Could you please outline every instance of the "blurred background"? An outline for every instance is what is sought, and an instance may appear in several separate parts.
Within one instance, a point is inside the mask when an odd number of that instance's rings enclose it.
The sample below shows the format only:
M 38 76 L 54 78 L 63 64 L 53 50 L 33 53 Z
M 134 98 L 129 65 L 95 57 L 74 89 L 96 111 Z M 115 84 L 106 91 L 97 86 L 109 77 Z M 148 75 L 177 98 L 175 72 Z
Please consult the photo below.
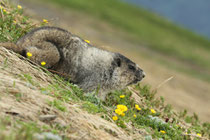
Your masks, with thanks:
M 25 10 L 25 14 L 35 19 L 42 22 L 43 19 L 47 19 L 50 25 L 58 26 L 66 29 L 73 33 L 78 35 L 85 39 L 90 40 L 91 44 L 108 50 L 121 53 L 135 61 L 147 74 L 142 83 L 150 85 L 152 90 L 157 90 L 157 96 L 163 96 L 168 104 L 172 104 L 176 110 L 181 111 L 187 109 L 191 115 L 194 111 L 204 121 L 210 121 L 210 44 L 210 15 L 210 2 L 207 0 L 197 1 L 199 0 L 179 0 L 173 1 L 161 0 L 157 1 L 153 0 L 69 0 L 12 0 L 17 4 L 22 5 Z
M 210 9 L 210 1 L 208 0 L 204 0 L 200 1 L 196 0 L 176 0 L 174 1 L 162 0 L 123 0 L 130 3 L 135 4 L 143 8 L 145 8 L 165 17 L 169 20 L 175 22 L 175 23 L 185 27 L 186 28 L 190 29 L 200 34 L 209 38 L 210 38 L 210 27 L 209 29 L 210 21 L 210 15 L 209 17 Z

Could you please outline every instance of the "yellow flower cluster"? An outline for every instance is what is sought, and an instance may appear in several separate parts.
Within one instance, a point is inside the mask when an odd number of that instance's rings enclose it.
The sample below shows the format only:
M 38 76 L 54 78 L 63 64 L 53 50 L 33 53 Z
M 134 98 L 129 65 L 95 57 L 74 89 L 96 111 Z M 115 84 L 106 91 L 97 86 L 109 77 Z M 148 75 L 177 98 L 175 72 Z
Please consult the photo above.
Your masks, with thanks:
M 29 59 L 32 55 L 32 53 L 28 52 L 27 51 L 27 56 Z
M 113 116 L 112 118 L 114 121 L 118 120 L 118 117 L 117 116 Z
M 126 96 L 124 95 L 120 95 L 120 98 L 124 98 Z
M 151 113 L 155 114 L 157 112 L 153 109 L 151 109 Z
M 115 113 L 122 116 L 125 116 L 125 113 L 123 113 L 129 109 L 124 105 L 117 105 L 117 109 L 115 109 Z
M 201 137 L 201 134 L 199 133 L 197 133 L 197 136 Z
M 90 41 L 89 40 L 85 40 L 85 42 L 90 43 Z
M 162 130 L 159 131 L 164 134 L 166 133 L 166 131 Z
M 8 14 L 10 13 L 5 9 L 4 10 L 2 6 L 0 6 L 0 9 L 4 12 Z
M 140 105 L 137 105 L 136 103 L 135 108 L 140 111 L 142 109 L 138 106 Z
M 48 20 L 44 19 L 43 20 L 44 23 L 49 23 Z
M 42 61 L 41 64 L 42 66 L 46 65 L 46 62 Z
M 17 5 L 18 10 L 19 9 L 22 9 L 22 6 L 21 5 Z

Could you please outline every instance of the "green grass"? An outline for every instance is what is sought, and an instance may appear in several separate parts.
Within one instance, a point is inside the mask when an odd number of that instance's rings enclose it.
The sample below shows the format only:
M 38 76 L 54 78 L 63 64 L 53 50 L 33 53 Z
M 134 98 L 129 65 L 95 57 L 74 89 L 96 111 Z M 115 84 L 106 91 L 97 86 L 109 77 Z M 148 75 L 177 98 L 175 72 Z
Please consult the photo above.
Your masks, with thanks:
M 3 140 L 16 140 L 25 139 L 30 140 L 34 139 L 33 136 L 33 134 L 40 132 L 41 132 L 37 125 L 33 122 L 25 122 L 18 120 L 14 121 L 11 117 L 3 117 L 5 118 L 0 118 L 0 139 Z
M 1 9 L 0 10 L 0 14 L 1 12 L 0 19 L 0 42 L 6 42 L 10 41 L 11 42 L 15 42 L 22 36 L 29 31 L 30 28 L 31 30 L 32 25 L 29 21 L 27 17 L 23 16 L 15 16 L 18 15 L 22 15 L 22 10 L 17 10 L 19 9 L 15 8 L 11 10 L 4 11 L 2 10 L 6 10 L 3 8 Z M 17 22 L 17 24 L 13 23 L 16 22 Z
M 58 101 L 63 102 L 70 101 L 73 103 L 81 104 L 81 108 L 93 114 L 100 114 L 102 118 L 103 118 L 109 121 L 114 121 L 110 119 L 114 116 L 118 116 L 118 120 L 114 122 L 120 127 L 127 130 L 127 123 L 131 123 L 135 128 L 142 129 L 147 131 L 146 137 L 169 139 L 188 139 L 193 138 L 189 135 L 193 135 L 194 139 L 199 139 L 198 132 L 203 137 L 210 137 L 210 131 L 209 133 L 210 123 L 201 123 L 195 113 L 193 116 L 188 116 L 186 110 L 178 113 L 174 111 L 171 105 L 165 105 L 163 97 L 155 98 L 155 91 L 151 91 L 149 86 L 136 85 L 132 87 L 136 94 L 140 97 L 141 101 L 138 105 L 140 106 L 141 110 L 139 111 L 135 108 L 136 102 L 132 97 L 133 92 L 127 89 L 122 90 L 113 92 L 108 95 L 105 102 L 100 101 L 92 92 L 90 95 L 86 94 L 76 86 L 66 81 L 63 81 L 62 78 L 56 77 L 54 83 L 48 87 L 42 89 L 45 93 L 49 93 L 53 92 L 55 94 L 48 94 L 51 96 L 56 97 Z M 113 113 L 119 104 L 125 105 L 129 109 L 125 112 L 125 116 L 123 116 Z M 152 113 L 150 109 L 154 109 L 157 113 Z M 120 98 L 120 95 L 125 95 L 125 98 Z M 161 130 L 166 132 L 165 134 L 161 133 Z M 69 87 L 74 90 L 69 91 Z M 186 136 L 186 133 L 191 134 Z M 136 117 L 133 117 L 135 113 Z M 51 86 L 56 85 L 58 86 Z
M 205 38 L 198 35 L 171 23 L 163 18 L 159 16 L 149 12 L 141 8 L 136 7 L 125 3 L 118 0 L 107 0 L 103 1 L 99 0 L 58 0 L 44 0 L 49 2 L 53 2 L 63 7 L 79 11 L 89 16 L 93 16 L 99 18 L 99 19 L 111 24 L 117 28 L 123 30 L 131 36 L 132 40 L 143 45 L 148 48 L 156 51 L 163 55 L 175 58 L 179 61 L 189 65 L 186 73 L 190 73 L 192 75 L 197 75 L 201 78 L 210 81 L 210 62 L 210 54 L 209 56 L 210 48 L 210 41 Z M 186 71 L 185 69 L 181 71 Z
M 104 102 L 100 100 L 94 95 L 98 94 L 93 92 L 94 93 L 86 94 L 80 89 L 76 86 L 66 81 L 61 78 L 56 76 L 53 83 L 47 87 L 42 89 L 44 93 L 57 98 L 56 102 L 69 102 L 74 103 L 81 104 L 81 108 L 85 110 L 89 113 L 96 114 L 100 114 L 101 117 L 109 121 L 114 121 L 110 119 L 114 116 L 118 116 L 118 120 L 114 122 L 120 127 L 127 130 L 127 123 L 131 123 L 135 128 L 146 130 L 148 132 L 144 136 L 145 138 L 149 137 L 158 139 L 159 138 L 176 140 L 177 139 L 191 139 L 193 134 L 193 138 L 199 140 L 198 132 L 203 137 L 210 138 L 210 123 L 201 123 L 196 114 L 188 117 L 187 111 L 179 112 L 174 111 L 171 105 L 165 104 L 163 97 L 155 98 L 156 93 L 155 91 L 151 91 L 149 86 L 143 86 L 139 84 L 132 87 L 136 94 L 140 97 L 141 101 L 138 105 L 141 109 L 140 111 L 135 108 L 136 102 L 132 95 L 134 93 L 127 89 L 116 91 L 111 92 L 106 99 L 106 101 Z M 114 114 L 115 110 L 119 104 L 124 105 L 129 109 L 125 112 L 125 116 L 122 116 L 115 113 Z M 152 113 L 150 109 L 154 109 L 157 113 Z M 125 98 L 120 98 L 120 95 L 125 95 Z M 161 133 L 161 130 L 166 132 L 165 134 Z M 136 117 L 133 117 L 135 113 Z M 60 109 L 55 106 L 55 108 Z
M 48 102 L 50 106 L 52 106 L 56 108 L 61 111 L 65 112 L 66 110 L 65 106 L 63 106 L 61 101 L 59 100 L 52 100 L 54 101 L 50 101 Z

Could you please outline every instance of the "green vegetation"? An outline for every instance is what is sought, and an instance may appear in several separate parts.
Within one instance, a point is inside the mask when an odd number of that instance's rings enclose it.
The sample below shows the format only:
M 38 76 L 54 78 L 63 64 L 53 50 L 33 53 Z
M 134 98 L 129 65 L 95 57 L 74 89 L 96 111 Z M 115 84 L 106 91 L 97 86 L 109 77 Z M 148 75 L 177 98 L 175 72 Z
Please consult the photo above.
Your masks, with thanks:
M 188 116 L 186 110 L 178 113 L 174 111 L 171 105 L 165 105 L 163 97 L 155 98 L 155 91 L 151 91 L 149 86 L 145 86 L 137 85 L 130 88 L 132 89 L 126 89 L 110 93 L 104 102 L 100 100 L 96 97 L 96 93 L 91 93 L 87 94 L 85 93 L 75 85 L 73 85 L 67 81 L 65 81 L 61 78 L 57 76 L 54 76 L 54 81 L 52 84 L 45 88 L 41 89 L 42 93 L 57 98 L 56 100 L 52 101 L 54 103 L 54 107 L 62 111 L 64 111 L 59 108 L 65 108 L 61 103 L 68 102 L 81 104 L 81 108 L 93 114 L 100 114 L 102 118 L 103 118 L 109 121 L 113 121 L 115 116 L 117 116 L 116 124 L 120 127 L 127 129 L 127 125 L 125 124 L 131 123 L 135 128 L 140 129 L 146 130 L 145 138 L 153 138 L 176 139 L 189 139 L 191 138 L 198 139 L 201 137 L 210 138 L 210 123 L 201 123 L 195 113 L 193 116 Z M 121 108 L 125 108 L 123 113 L 115 112 L 119 105 L 121 105 Z M 138 100 L 134 98 L 133 94 L 136 94 L 139 98 Z M 137 103 L 137 102 L 140 99 L 141 103 Z M 49 73 L 50 77 L 54 75 Z
M 1 6 L 0 9 L 1 16 L 0 21 L 0 42 L 9 42 L 7 41 L 15 42 L 22 36 L 26 33 L 32 28 L 36 26 L 32 24 L 28 19 L 28 18 L 24 16 L 22 16 L 22 9 L 15 8 L 11 9 L 6 9 Z
M 187 73 L 201 78 L 210 81 L 210 63 L 209 65 L 210 57 L 209 53 L 210 51 L 210 41 L 187 30 L 177 26 L 173 24 L 159 16 L 149 12 L 141 8 L 136 7 L 120 1 L 118 0 L 107 0 L 103 1 L 99 0 L 58 0 L 44 0 L 46 1 L 53 2 L 63 7 L 64 7 L 82 12 L 88 16 L 93 16 L 99 18 L 99 19 L 111 24 L 117 28 L 122 30 L 129 34 L 128 37 L 133 41 L 141 44 L 148 48 L 150 48 L 155 51 L 163 55 L 167 56 L 167 58 L 163 59 L 164 63 L 166 63 L 171 67 L 183 71 Z M 178 66 L 174 66 L 168 58 L 175 58 L 184 65 Z M 188 68 L 182 68 L 187 67 Z
M 210 125 L 209 123 L 204 123 L 202 124 L 199 120 L 197 115 L 195 114 L 192 116 L 188 116 L 186 111 L 178 113 L 174 111 L 170 105 L 165 105 L 163 97 L 155 98 L 155 92 L 150 90 L 149 86 L 141 86 L 140 84 L 132 87 L 132 90 L 127 89 L 110 93 L 107 98 L 105 102 L 100 101 L 93 92 L 90 95 L 86 94 L 76 86 L 69 83 L 58 77 L 56 77 L 54 83 L 48 87 L 42 90 L 43 93 L 57 98 L 56 102 L 65 102 L 69 101 L 81 104 L 81 108 L 86 110 L 90 113 L 94 114 L 99 113 L 101 117 L 109 121 L 113 121 L 109 118 L 113 118 L 113 112 L 115 112 L 114 116 L 117 116 L 116 124 L 120 127 L 127 129 L 127 123 L 131 123 L 136 127 L 134 128 L 143 129 L 147 131 L 144 137 L 171 139 L 188 139 L 192 138 L 192 134 L 194 139 L 199 139 L 200 135 L 203 137 L 210 137 L 209 129 Z M 128 109 L 124 113 L 124 115 L 116 113 L 116 109 L 119 104 Z M 135 98 L 131 95 L 136 94 L 141 98 L 141 102 L 137 104 Z M 59 110 L 59 107 L 54 106 Z M 138 105 L 139 109 L 135 106 Z M 50 94 L 53 92 L 55 94 Z
M 113 113 L 116 109 L 118 104 L 122 105 L 128 109 L 123 116 L 116 113 L 116 116 L 119 118 L 114 122 L 120 127 L 127 129 L 127 123 L 131 123 L 135 128 L 140 129 L 146 130 L 145 139 L 153 138 L 176 139 L 188 139 L 192 138 L 192 134 L 194 139 L 199 139 L 200 135 L 203 137 L 210 137 L 210 131 L 209 133 L 210 123 L 205 123 L 201 124 L 197 116 L 196 115 L 188 116 L 186 111 L 177 114 L 170 105 L 165 105 L 163 97 L 161 97 L 158 99 L 155 98 L 155 92 L 150 90 L 148 86 L 137 85 L 131 88 L 135 91 L 127 89 L 110 93 L 105 102 L 100 101 L 96 96 L 92 96 L 86 95 L 77 86 L 73 85 L 66 81 L 62 79 L 55 76 L 54 82 L 46 88 L 42 88 L 41 91 L 44 94 L 57 98 L 50 102 L 48 101 L 49 104 L 59 110 L 64 111 L 68 111 L 63 104 L 68 101 L 71 101 L 71 103 L 80 103 L 82 108 L 93 114 L 100 113 L 101 117 L 109 121 L 113 117 Z M 17 120 L 15 122 L 8 118 L 4 119 L 0 119 L 0 138 L 16 140 L 18 138 L 33 139 L 34 133 L 48 132 L 52 132 L 58 134 L 63 132 L 67 132 L 71 130 L 70 128 L 62 128 L 58 126 L 52 125 L 40 126 L 33 122 L 26 122 Z M 137 105 L 141 108 L 139 110 L 136 106 L 137 104 L 134 97 L 131 95 L 136 94 L 140 97 L 141 101 L 142 102 Z M 10 132 L 11 135 L 5 135 L 3 132 L 8 129 L 8 126 L 12 128 Z M 155 110 L 154 113 L 151 109 Z M 54 76 L 51 73 L 50 76 Z
M 32 140 L 33 138 L 33 134 L 36 133 L 41 132 L 40 130 L 35 123 L 31 122 L 25 122 L 18 120 L 14 122 L 13 123 L 12 118 L 8 117 L 3 118 L 5 119 L 0 119 L 0 139 L 3 140 L 21 140 L 19 139 Z M 10 129 L 9 134 L 5 133 L 5 132 L 9 127 Z
M 49 101 L 49 105 L 50 105 L 56 108 L 61 111 L 64 111 L 65 113 L 66 109 L 64 106 L 63 106 L 61 101 L 59 100 L 52 100 L 54 101 Z

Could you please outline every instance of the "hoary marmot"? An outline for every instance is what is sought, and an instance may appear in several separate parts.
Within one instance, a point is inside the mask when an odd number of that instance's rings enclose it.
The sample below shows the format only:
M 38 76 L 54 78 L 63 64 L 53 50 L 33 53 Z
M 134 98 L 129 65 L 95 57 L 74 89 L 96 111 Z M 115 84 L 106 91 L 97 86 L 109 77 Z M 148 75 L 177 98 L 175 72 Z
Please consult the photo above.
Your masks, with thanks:
M 27 56 L 28 52 L 33 55 L 29 58 L 34 62 L 41 65 L 42 61 L 46 63 L 45 67 L 61 74 L 59 75 L 66 79 L 70 79 L 71 82 L 76 84 L 86 92 L 90 92 L 99 89 L 99 97 L 104 100 L 108 92 L 117 89 L 121 89 L 129 85 L 134 84 L 140 81 L 146 76 L 142 69 L 139 68 L 138 65 L 131 61 L 131 60 L 120 54 L 111 52 L 94 47 L 79 37 L 63 29 L 56 27 L 51 27 L 48 26 L 44 27 L 36 28 L 19 39 L 16 44 L 10 43 L 1 43 L 0 46 L 7 48 L 24 56 Z

